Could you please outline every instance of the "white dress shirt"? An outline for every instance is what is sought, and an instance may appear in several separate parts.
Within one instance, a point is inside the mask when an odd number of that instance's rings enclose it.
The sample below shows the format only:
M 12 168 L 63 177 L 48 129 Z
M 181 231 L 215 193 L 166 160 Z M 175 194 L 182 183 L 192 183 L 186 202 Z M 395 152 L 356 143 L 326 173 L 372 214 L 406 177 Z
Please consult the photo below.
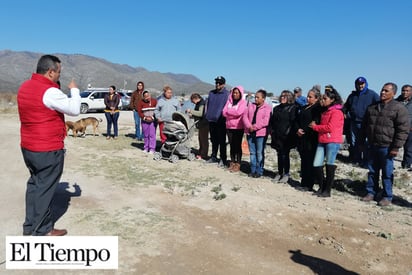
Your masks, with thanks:
M 72 88 L 70 92 L 72 97 L 69 97 L 65 94 L 59 89 L 54 87 L 50 87 L 45 93 L 43 97 L 43 103 L 49 108 L 68 115 L 72 116 L 76 116 L 80 114 L 80 90 L 77 88 Z

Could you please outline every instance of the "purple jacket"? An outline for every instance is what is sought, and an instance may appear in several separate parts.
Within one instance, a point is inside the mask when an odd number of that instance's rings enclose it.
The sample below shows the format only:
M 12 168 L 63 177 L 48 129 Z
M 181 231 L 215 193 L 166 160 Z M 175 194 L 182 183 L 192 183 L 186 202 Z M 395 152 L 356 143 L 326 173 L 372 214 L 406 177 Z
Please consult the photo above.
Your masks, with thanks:
M 243 97 L 244 90 L 242 86 L 235 86 L 231 91 L 227 101 L 223 109 L 222 114 L 226 119 L 226 129 L 244 129 L 243 125 L 243 121 L 242 118 L 247 106 L 247 102 L 246 101 Z M 232 93 L 234 88 L 236 88 L 240 91 L 241 97 L 237 104 L 233 106 L 233 102 Z
M 256 116 L 256 122 L 257 123 L 253 124 L 253 129 L 255 130 L 257 138 L 258 137 L 263 137 L 267 135 L 267 127 L 268 127 L 272 109 L 270 105 L 265 102 L 259 109 Z M 246 134 L 250 134 L 248 129 L 252 126 L 252 122 L 253 118 L 256 108 L 256 104 L 254 103 L 249 105 L 247 109 L 244 113 L 243 118 L 244 130 Z

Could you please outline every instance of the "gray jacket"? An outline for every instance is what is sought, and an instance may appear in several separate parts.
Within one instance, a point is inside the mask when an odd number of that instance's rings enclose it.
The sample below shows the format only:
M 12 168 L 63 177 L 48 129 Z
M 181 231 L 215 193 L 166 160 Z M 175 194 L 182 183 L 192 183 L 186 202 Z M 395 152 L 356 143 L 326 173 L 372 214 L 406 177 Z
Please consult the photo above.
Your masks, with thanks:
M 409 114 L 410 124 L 410 129 L 412 132 L 412 99 L 411 97 L 408 101 L 404 101 L 402 98 L 402 95 L 400 96 L 396 99 L 400 102 L 406 107 Z
M 172 114 L 175 112 L 180 110 L 180 103 L 178 99 L 174 97 L 167 99 L 162 95 L 158 100 L 155 111 L 154 111 L 156 119 L 160 119 L 163 121 L 171 121 L 172 119 Z

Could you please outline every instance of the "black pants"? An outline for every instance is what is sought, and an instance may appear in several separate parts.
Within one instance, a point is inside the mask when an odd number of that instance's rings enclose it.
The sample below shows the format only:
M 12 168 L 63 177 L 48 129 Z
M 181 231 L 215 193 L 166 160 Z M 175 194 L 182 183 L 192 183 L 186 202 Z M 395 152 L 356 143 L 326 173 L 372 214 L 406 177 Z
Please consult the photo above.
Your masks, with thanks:
M 25 200 L 26 204 L 26 215 L 23 227 L 23 233 L 38 236 L 44 235 L 51 231 L 54 226 L 50 208 L 55 191 L 58 185 L 63 171 L 64 163 L 64 149 L 60 150 L 48 152 L 33 152 L 22 148 L 23 159 L 30 173 L 30 177 L 27 183 L 26 196 Z
M 313 188 L 314 182 L 314 172 L 313 163 L 316 152 L 316 146 L 313 147 L 309 149 L 307 148 L 304 150 L 299 150 L 299 152 L 301 160 L 301 185 L 305 187 Z
M 241 162 L 242 154 L 242 142 L 244 133 L 244 129 L 227 129 L 227 134 L 230 146 L 230 157 L 232 162 L 240 163 Z
M 404 145 L 404 151 L 402 163 L 402 167 L 405 168 L 410 168 L 412 164 L 412 131 L 410 131 L 407 139 Z
M 199 151 L 198 153 L 203 159 L 207 159 L 208 155 L 209 145 L 209 125 L 204 125 L 206 126 L 201 126 L 198 130 Z
M 226 143 L 226 127 L 225 122 L 209 122 L 210 140 L 211 138 L 212 148 L 212 152 L 211 157 L 213 158 L 217 158 L 217 153 L 219 149 L 220 151 L 220 159 L 224 162 L 228 161 L 227 160 Z
M 289 174 L 290 170 L 290 159 L 289 152 L 290 154 L 290 149 L 286 148 L 282 148 L 277 150 L 278 169 L 278 173 L 281 175 Z

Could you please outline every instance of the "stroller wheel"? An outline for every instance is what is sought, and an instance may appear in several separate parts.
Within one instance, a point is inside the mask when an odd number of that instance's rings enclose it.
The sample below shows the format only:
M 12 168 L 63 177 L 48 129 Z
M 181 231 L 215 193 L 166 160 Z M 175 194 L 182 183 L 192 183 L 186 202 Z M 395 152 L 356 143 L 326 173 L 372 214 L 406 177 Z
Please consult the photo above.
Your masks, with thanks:
M 196 157 L 194 153 L 189 153 L 188 157 L 186 158 L 190 161 L 196 160 L 195 159 Z
M 176 155 L 171 155 L 170 160 L 170 162 L 175 163 L 177 163 L 179 161 L 179 157 Z
M 162 158 L 162 156 L 160 152 L 155 152 L 153 156 L 153 159 L 157 161 L 161 160 Z

